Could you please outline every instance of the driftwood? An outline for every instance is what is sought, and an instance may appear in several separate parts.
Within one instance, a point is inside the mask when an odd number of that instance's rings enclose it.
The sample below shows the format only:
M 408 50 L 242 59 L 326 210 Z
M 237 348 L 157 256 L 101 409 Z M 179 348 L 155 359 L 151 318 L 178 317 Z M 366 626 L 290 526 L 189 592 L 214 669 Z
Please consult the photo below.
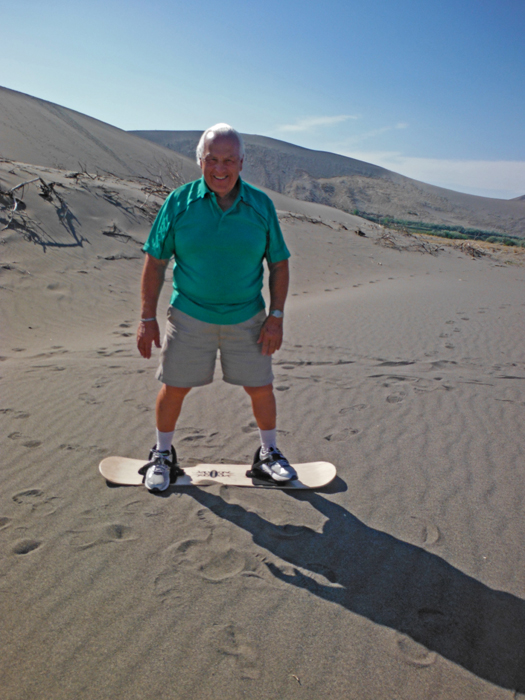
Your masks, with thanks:
M 408 239 L 408 243 L 404 245 L 402 241 L 389 230 L 383 230 L 379 237 L 375 242 L 377 244 L 392 248 L 399 251 L 408 250 L 434 255 L 443 249 L 436 245 L 431 244 L 423 239 L 405 231 L 402 234 L 405 239 Z
M 485 256 L 489 253 L 478 246 L 468 241 L 463 241 L 463 242 L 456 244 L 455 248 L 469 255 L 474 258 L 477 258 Z
M 8 229 L 12 222 L 18 210 L 19 206 L 23 198 L 23 191 L 26 186 L 41 179 L 37 177 L 19 184 L 6 191 L 0 191 L 0 195 L 5 198 L 7 198 L 11 206 L 10 215 L 7 224 L 1 229 L 2 231 Z M 14 193 L 20 189 L 22 190 L 21 196 L 17 197 Z
M 41 179 L 40 177 L 37 177 L 30 180 L 26 181 L 25 181 L 15 186 L 9 190 L 8 189 L 7 194 L 11 194 L 22 187 L 22 189 L 27 185 L 37 181 Z M 22 195 L 23 197 L 23 192 Z
M 46 182 L 40 177 L 36 177 L 29 180 L 22 182 L 6 191 L 0 191 L 0 197 L 8 200 L 10 207 L 9 217 L 7 223 L 1 230 L 5 230 L 10 227 L 16 215 L 22 208 L 24 192 L 24 188 L 28 185 L 39 182 L 40 186 L 39 196 L 49 202 L 53 203 L 54 196 L 58 201 L 61 206 L 55 206 L 60 222 L 67 225 L 67 220 L 71 213 L 66 201 L 56 190 L 54 182 Z M 21 190 L 19 197 L 16 193 Z

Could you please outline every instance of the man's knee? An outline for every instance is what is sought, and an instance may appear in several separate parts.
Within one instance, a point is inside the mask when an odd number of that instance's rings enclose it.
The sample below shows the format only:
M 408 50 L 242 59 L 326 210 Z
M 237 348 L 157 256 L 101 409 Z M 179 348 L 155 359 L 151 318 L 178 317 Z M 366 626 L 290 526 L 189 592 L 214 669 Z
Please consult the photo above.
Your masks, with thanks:
M 169 401 L 182 401 L 192 388 L 176 387 L 164 384 L 159 392 Z
M 273 394 L 273 384 L 270 383 L 266 385 L 257 387 L 251 387 L 245 386 L 244 389 L 248 394 L 252 398 L 259 398 L 267 396 Z

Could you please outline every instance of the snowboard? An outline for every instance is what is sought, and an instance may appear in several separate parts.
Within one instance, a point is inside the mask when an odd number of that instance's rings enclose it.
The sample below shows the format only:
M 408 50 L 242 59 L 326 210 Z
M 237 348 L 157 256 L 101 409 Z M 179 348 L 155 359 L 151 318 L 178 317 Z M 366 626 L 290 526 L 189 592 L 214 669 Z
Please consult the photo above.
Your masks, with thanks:
M 298 475 L 297 479 L 281 483 L 251 474 L 251 465 L 243 464 L 211 464 L 203 463 L 188 467 L 184 467 L 184 474 L 178 476 L 170 485 L 178 487 L 211 485 L 217 483 L 230 486 L 289 489 L 318 489 L 330 483 L 336 475 L 336 467 L 328 462 L 318 461 L 293 465 Z M 138 486 L 143 484 L 147 461 L 117 456 L 111 456 L 102 460 L 99 465 L 99 470 L 101 474 L 107 481 L 115 484 L 131 486 Z

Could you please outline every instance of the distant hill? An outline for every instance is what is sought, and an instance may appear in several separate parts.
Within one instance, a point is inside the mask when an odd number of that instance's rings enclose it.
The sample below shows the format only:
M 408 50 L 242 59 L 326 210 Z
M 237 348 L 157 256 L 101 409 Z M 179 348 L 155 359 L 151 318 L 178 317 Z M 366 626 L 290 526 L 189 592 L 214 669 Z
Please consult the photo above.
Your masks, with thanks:
M 300 200 L 327 205 L 351 213 L 356 211 L 404 220 L 478 228 L 525 237 L 525 197 L 512 200 L 499 200 L 460 193 L 420 182 L 372 164 L 335 154 L 307 149 L 283 141 L 256 135 L 244 134 L 246 154 L 243 176 L 248 181 Z M 194 159 L 196 146 L 202 131 L 133 131 L 134 134 Z

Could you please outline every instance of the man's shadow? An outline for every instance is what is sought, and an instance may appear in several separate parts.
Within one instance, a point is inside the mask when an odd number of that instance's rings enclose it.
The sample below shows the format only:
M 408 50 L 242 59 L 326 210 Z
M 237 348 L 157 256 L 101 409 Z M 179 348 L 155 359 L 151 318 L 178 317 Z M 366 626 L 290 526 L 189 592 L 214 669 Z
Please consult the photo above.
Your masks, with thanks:
M 232 504 L 205 489 L 192 488 L 188 491 L 194 499 L 220 517 L 251 533 L 254 542 L 293 566 L 322 576 L 333 585 L 324 585 L 296 569 L 294 574 L 287 574 L 274 564 L 266 564 L 275 577 L 343 607 L 376 623 L 396 630 L 480 677 L 502 687 L 525 693 L 525 601 L 510 594 L 492 589 L 460 571 L 435 554 L 367 526 L 343 508 L 315 492 L 284 492 L 292 497 L 309 503 L 327 518 L 321 534 L 305 526 L 275 525 L 238 504 Z

